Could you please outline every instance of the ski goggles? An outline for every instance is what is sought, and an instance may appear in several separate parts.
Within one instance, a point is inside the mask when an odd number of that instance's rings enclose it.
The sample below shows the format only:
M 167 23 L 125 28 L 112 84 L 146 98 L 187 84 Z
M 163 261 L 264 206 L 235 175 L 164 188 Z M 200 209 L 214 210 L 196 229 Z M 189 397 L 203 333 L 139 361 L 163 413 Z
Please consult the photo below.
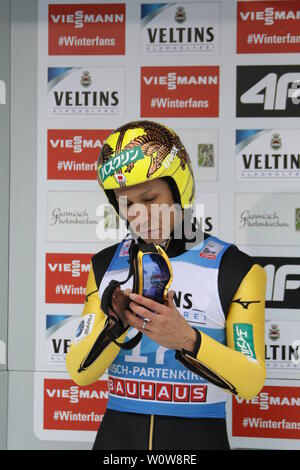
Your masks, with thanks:
M 116 340 L 124 330 L 124 326 L 113 306 L 112 300 L 115 289 L 125 283 L 133 276 L 133 287 L 132 292 L 139 294 L 163 304 L 167 303 L 168 290 L 172 282 L 173 276 L 171 263 L 164 249 L 158 245 L 153 243 L 145 243 L 141 244 L 133 241 L 130 247 L 129 256 L 129 261 L 130 267 L 128 277 L 123 281 L 111 280 L 109 284 L 103 292 L 101 302 L 101 308 L 108 317 L 112 319 L 116 323 L 112 329 L 108 331 L 109 336 L 117 345 L 123 349 L 131 349 L 136 346 L 142 337 L 141 331 L 132 339 L 125 343 L 118 343 Z M 127 301 L 123 306 L 124 310 L 127 309 L 131 310 L 129 306 L 130 298 Z M 109 314 L 109 308 L 113 311 L 119 320 Z
M 133 261 L 134 263 L 134 277 L 133 292 L 154 300 L 162 304 L 167 302 L 167 293 L 172 281 L 172 268 L 168 257 L 162 247 L 153 243 L 141 245 Z

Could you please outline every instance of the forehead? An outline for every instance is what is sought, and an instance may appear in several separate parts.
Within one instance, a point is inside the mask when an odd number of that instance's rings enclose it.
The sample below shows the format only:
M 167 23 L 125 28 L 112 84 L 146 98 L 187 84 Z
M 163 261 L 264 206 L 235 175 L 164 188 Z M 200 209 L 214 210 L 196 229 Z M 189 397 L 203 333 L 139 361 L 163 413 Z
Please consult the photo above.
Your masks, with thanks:
M 119 188 L 114 190 L 115 193 L 117 197 L 122 195 L 125 196 L 125 195 L 129 197 L 131 195 L 140 196 L 146 194 L 150 192 L 160 191 L 162 190 L 162 186 L 166 185 L 167 183 L 160 179 L 155 179 L 157 180 L 147 181 L 147 182 L 132 186 L 125 189 L 121 189 Z

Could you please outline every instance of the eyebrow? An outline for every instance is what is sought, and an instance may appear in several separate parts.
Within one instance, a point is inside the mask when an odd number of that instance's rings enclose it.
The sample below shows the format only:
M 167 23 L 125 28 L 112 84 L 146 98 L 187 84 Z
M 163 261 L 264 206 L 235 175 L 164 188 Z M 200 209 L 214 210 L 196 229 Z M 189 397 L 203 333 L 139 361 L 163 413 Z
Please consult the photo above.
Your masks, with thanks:
M 147 194 L 148 193 L 150 193 L 150 196 L 152 196 L 156 194 L 155 191 L 156 190 L 151 189 L 153 190 L 148 191 L 150 190 L 146 190 L 139 195 L 139 197 L 141 197 Z M 118 198 L 121 194 L 122 196 L 122 192 L 121 191 L 118 195 Z M 130 202 L 130 199 L 127 195 L 127 197 Z

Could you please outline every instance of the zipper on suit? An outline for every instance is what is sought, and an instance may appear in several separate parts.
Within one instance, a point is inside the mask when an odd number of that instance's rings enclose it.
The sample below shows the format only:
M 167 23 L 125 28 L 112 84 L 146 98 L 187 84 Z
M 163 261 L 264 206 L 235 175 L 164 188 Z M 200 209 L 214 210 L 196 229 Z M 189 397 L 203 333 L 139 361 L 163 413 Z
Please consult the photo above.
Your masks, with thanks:
M 153 438 L 154 422 L 154 415 L 152 415 L 150 416 L 150 420 L 149 437 L 148 450 L 153 450 Z

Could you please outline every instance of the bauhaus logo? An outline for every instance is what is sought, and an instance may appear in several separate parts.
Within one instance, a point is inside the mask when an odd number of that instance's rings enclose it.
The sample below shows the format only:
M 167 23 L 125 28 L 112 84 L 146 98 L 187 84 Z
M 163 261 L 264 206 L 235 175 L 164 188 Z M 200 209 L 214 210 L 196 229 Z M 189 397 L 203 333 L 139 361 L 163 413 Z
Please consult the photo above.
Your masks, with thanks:
M 206 402 L 207 396 L 207 386 L 205 385 L 180 384 L 164 382 L 145 381 L 125 380 L 113 377 L 109 377 L 109 392 L 111 395 L 129 399 L 135 399 L 151 401 L 179 403 L 189 402 L 196 403 Z
M 299 258 L 265 257 L 256 257 L 255 260 L 262 265 L 267 273 L 266 308 L 299 309 L 300 283 L 300 263 Z
M 236 113 L 237 117 L 260 117 L 264 116 L 275 117 L 300 117 L 300 66 L 296 65 L 275 66 L 237 66 L 237 73 Z

